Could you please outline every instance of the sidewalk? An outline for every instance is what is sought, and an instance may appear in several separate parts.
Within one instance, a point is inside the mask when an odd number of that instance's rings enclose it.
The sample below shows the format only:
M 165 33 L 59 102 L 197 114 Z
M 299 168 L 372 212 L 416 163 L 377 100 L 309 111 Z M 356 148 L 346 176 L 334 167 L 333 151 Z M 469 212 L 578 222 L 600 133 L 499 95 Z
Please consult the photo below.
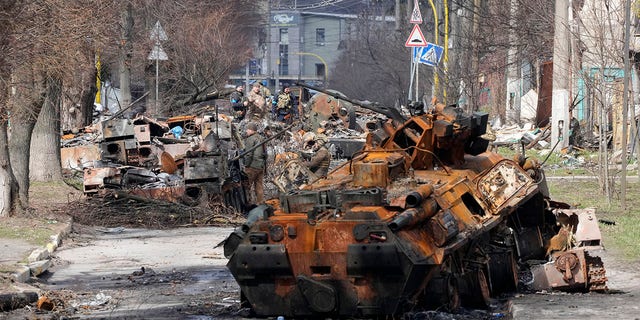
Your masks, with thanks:
M 72 219 L 64 217 L 62 222 L 56 219 L 38 218 L 4 218 L 0 220 L 0 248 L 2 252 L 0 259 L 0 311 L 6 311 L 22 307 L 37 300 L 39 295 L 38 289 L 29 285 L 31 277 L 35 277 L 45 272 L 51 265 L 51 254 L 61 245 L 62 239 L 71 231 Z

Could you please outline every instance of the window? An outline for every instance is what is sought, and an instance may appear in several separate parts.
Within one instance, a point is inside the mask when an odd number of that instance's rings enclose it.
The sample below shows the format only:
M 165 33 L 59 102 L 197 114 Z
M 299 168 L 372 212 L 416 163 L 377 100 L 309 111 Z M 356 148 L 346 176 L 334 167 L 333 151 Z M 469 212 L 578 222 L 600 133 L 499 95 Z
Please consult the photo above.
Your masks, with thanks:
M 324 77 L 325 75 L 325 69 L 324 64 L 320 63 L 316 64 L 315 63 L 316 71 L 316 76 L 320 77 Z
M 319 46 L 324 46 L 325 44 L 325 29 L 323 28 L 316 28 L 316 45 Z
M 279 29 L 279 44 L 283 44 L 288 45 L 289 43 L 289 37 L 288 28 L 283 28 Z
M 288 58 L 289 54 L 288 45 L 284 44 L 280 44 L 279 47 L 279 75 L 287 75 L 289 74 L 288 67 L 289 63 Z

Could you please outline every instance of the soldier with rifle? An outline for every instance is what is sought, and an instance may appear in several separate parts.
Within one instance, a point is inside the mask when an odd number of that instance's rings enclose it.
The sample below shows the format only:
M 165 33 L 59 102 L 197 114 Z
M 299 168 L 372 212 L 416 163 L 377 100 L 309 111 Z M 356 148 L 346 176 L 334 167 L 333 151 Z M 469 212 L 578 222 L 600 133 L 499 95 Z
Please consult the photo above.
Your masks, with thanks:
M 259 204 L 264 202 L 264 176 L 266 169 L 266 151 L 262 137 L 257 132 L 257 125 L 253 122 L 249 122 L 246 126 L 246 132 L 245 147 L 247 151 L 253 150 L 244 154 L 243 161 L 245 167 L 244 170 L 248 178 L 248 185 L 253 195 L 252 199 L 255 204 Z
M 329 168 L 331 159 L 331 155 L 329 151 L 326 146 L 328 141 L 327 137 L 323 134 L 316 134 L 312 141 L 308 142 L 312 145 L 312 149 L 314 153 L 310 159 L 310 160 L 304 162 L 305 166 L 309 168 L 315 175 L 321 178 L 326 178 L 328 173 Z

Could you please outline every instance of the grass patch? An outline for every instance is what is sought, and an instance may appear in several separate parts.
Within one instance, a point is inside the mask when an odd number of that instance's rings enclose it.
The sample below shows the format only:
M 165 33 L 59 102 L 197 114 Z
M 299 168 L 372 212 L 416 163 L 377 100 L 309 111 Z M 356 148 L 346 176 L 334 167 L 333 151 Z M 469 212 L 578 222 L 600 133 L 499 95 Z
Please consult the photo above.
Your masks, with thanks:
M 48 228 L 35 227 L 27 226 L 4 225 L 0 225 L 0 238 L 21 239 L 26 241 L 31 244 L 42 246 L 46 245 L 50 241 L 50 237 L 54 234 L 53 233 L 52 229 Z
M 640 182 L 627 183 L 626 209 L 622 208 L 619 191 L 620 185 L 614 186 L 616 193 L 609 204 L 598 183 L 595 179 L 590 181 L 562 179 L 548 181 L 552 199 L 568 203 L 581 208 L 593 207 L 597 209 L 596 216 L 600 219 L 615 222 L 615 226 L 599 223 L 605 247 L 613 249 L 613 251 L 622 253 L 625 258 L 636 260 L 640 258 L 640 248 L 638 244 L 640 237 Z

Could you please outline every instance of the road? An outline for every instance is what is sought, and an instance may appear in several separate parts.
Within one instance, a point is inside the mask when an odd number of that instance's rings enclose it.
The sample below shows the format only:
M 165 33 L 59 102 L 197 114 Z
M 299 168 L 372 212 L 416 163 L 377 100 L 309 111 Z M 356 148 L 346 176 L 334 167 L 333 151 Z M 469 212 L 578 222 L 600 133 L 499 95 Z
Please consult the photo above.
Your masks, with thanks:
M 71 316 L 75 318 L 180 319 L 238 319 L 237 308 L 239 297 L 239 288 L 225 266 L 227 259 L 223 256 L 222 248 L 213 248 L 231 232 L 232 228 L 183 228 L 168 230 L 145 230 L 141 229 L 76 227 L 70 237 L 55 254 L 54 265 L 38 285 L 49 293 L 49 298 L 56 305 L 56 309 L 48 314 L 52 319 L 56 316 Z M 13 316 L 23 316 L 17 311 Z
M 8 314 L 9 318 L 22 319 L 26 318 L 53 319 L 68 317 L 83 319 L 103 318 L 150 319 L 240 319 L 247 315 L 246 310 L 239 310 L 239 288 L 225 266 L 227 261 L 222 252 L 222 248 L 213 248 L 231 232 L 232 228 L 183 228 L 168 230 L 152 230 L 117 228 L 100 228 L 75 226 L 75 231 L 56 253 L 54 265 L 38 285 L 45 291 L 57 308 L 50 312 L 22 309 Z M 637 297 L 640 292 L 640 279 L 637 263 L 615 261 L 607 252 L 602 252 L 609 278 L 610 294 L 584 294 L 550 293 L 516 294 L 508 303 L 514 319 L 603 319 L 614 313 L 621 319 L 638 319 L 640 312 Z M 440 313 L 438 319 L 476 319 L 470 314 L 459 317 Z M 425 318 L 425 315 L 405 318 Z M 481 318 L 486 319 L 487 313 L 482 313 Z

